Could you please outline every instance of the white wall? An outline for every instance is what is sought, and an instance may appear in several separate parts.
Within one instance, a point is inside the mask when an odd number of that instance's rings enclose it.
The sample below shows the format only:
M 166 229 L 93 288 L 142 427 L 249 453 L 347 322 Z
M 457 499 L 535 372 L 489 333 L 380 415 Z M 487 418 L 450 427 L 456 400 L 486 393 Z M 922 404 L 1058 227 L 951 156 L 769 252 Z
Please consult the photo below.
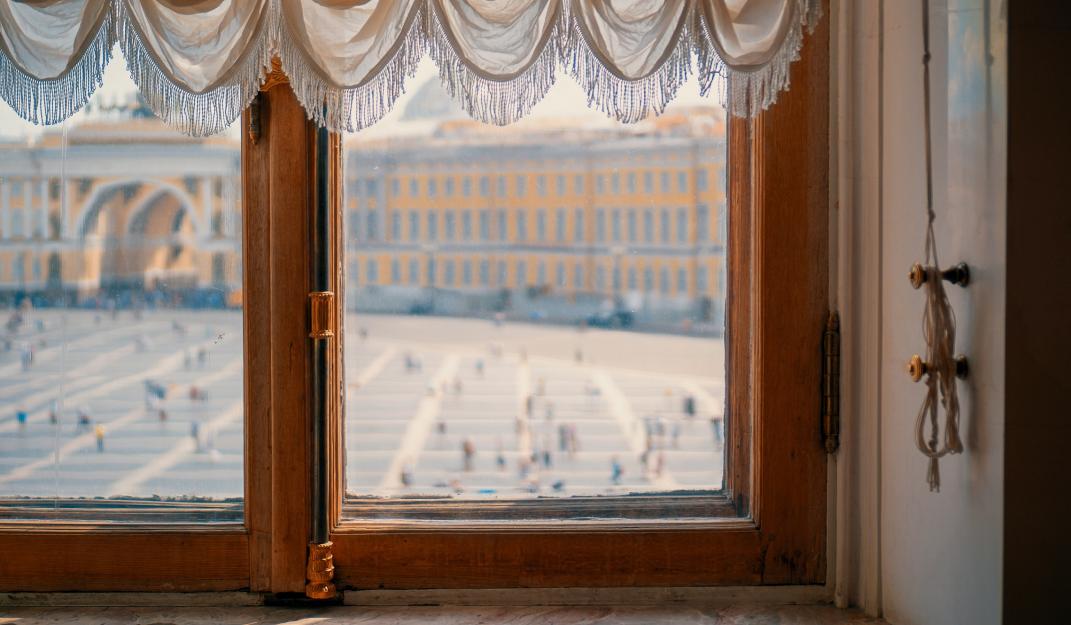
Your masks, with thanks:
M 925 193 L 921 1 L 887 0 L 878 3 L 844 1 L 837 13 L 855 35 L 841 38 L 836 58 L 853 68 L 837 99 L 842 163 L 846 154 L 853 160 L 841 169 L 839 287 L 846 328 L 846 364 L 857 378 L 843 418 L 852 422 L 846 443 L 852 450 L 840 460 L 842 479 L 838 542 L 842 555 L 838 559 L 837 597 L 840 602 L 858 604 L 896 624 L 984 624 L 1001 622 L 1003 516 L 1006 70 L 1005 25 L 1001 0 L 931 0 L 935 180 L 938 246 L 943 267 L 965 260 L 973 271 L 970 288 L 949 287 L 958 322 L 957 350 L 970 357 L 970 380 L 960 385 L 965 453 L 941 460 L 941 493 L 928 492 L 925 459 L 915 448 L 914 423 L 923 395 L 923 385 L 911 383 L 903 367 L 912 353 L 925 353 L 921 331 L 922 293 L 912 290 L 906 278 L 910 264 L 923 259 Z

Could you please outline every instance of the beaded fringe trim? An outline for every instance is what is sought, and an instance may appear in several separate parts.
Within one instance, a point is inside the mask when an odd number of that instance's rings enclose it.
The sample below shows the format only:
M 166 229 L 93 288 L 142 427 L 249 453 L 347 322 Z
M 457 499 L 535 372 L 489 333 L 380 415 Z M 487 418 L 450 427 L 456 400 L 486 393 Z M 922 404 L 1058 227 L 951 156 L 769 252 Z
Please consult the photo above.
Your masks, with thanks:
M 110 61 L 114 42 L 115 14 L 109 10 L 102 20 L 97 32 L 93 37 L 84 54 L 66 74 L 56 79 L 37 79 L 25 73 L 0 49 L 0 95 L 21 118 L 38 125 L 50 125 L 59 124 L 82 109 L 102 83 L 104 70 Z
M 526 69 L 514 78 L 504 81 L 490 79 L 478 74 L 462 59 L 450 41 L 436 11 L 429 8 L 426 24 L 426 36 L 429 54 L 438 67 L 440 79 L 445 89 L 472 118 L 483 122 L 502 126 L 510 124 L 528 115 L 533 107 L 542 100 L 556 81 L 556 70 L 561 51 L 562 34 L 568 29 L 568 15 L 563 2 L 544 47 Z
M 203 136 L 221 132 L 238 118 L 257 93 L 275 55 L 279 57 L 290 84 L 311 120 L 334 131 L 356 132 L 381 120 L 392 108 L 426 53 L 436 62 L 444 88 L 471 117 L 483 122 L 504 126 L 527 116 L 555 83 L 558 64 L 583 87 L 589 105 L 622 122 L 631 124 L 661 113 L 692 74 L 694 54 L 702 95 L 713 93 L 733 115 L 749 117 L 769 107 L 789 85 L 791 63 L 798 60 L 805 30 L 811 31 L 821 16 L 821 0 L 794 0 L 794 17 L 785 41 L 771 62 L 756 71 L 732 70 L 718 54 L 710 30 L 695 8 L 686 8 L 675 43 L 665 62 L 655 72 L 638 79 L 622 78 L 590 49 L 578 18 L 569 13 L 570 2 L 561 0 L 553 29 L 534 61 L 519 75 L 508 80 L 493 80 L 472 69 L 455 50 L 430 0 L 417 0 L 407 21 L 406 30 L 392 54 L 375 75 L 356 87 L 340 87 L 326 83 L 287 33 L 279 0 L 269 0 L 253 45 L 240 60 L 227 85 L 202 93 L 194 93 L 169 80 L 144 44 L 123 0 L 116 0 L 81 59 L 61 78 L 41 80 L 28 76 L 0 50 L 0 94 L 22 118 L 40 125 L 58 124 L 81 109 L 100 85 L 114 43 L 119 43 L 132 78 L 153 111 L 162 121 L 189 135 Z
M 239 61 L 229 83 L 212 90 L 201 93 L 194 93 L 172 82 L 159 67 L 155 59 L 143 43 L 133 20 L 127 14 L 124 2 L 116 2 L 117 24 L 116 34 L 120 48 L 125 58 L 129 74 L 153 112 L 168 125 L 188 135 L 207 136 L 222 132 L 236 120 L 256 95 L 270 66 L 273 53 L 271 26 L 277 6 L 274 2 L 269 3 L 259 25 L 260 30 L 255 37 L 255 42 Z
M 407 31 L 391 57 L 378 73 L 361 85 L 349 88 L 335 87 L 324 82 L 317 71 L 310 67 L 303 53 L 293 44 L 289 36 L 284 36 L 285 28 L 280 11 L 275 22 L 276 51 L 281 61 L 283 70 L 290 79 L 290 85 L 311 120 L 333 131 L 355 132 L 372 125 L 387 114 L 405 89 L 405 80 L 413 76 L 426 51 L 426 44 L 422 29 L 426 9 L 423 2 L 417 2 L 408 18 Z
M 803 41 L 804 31 L 811 32 L 821 16 L 821 0 L 795 0 L 793 7 L 794 13 L 785 40 L 772 60 L 757 71 L 733 70 L 721 58 L 713 42 L 713 36 L 706 22 L 697 14 L 695 18 L 697 32 L 695 46 L 699 71 L 701 94 L 705 96 L 713 91 L 729 112 L 737 117 L 751 117 L 768 108 L 775 103 L 779 94 L 790 87 L 790 74 L 791 64 L 799 59 Z

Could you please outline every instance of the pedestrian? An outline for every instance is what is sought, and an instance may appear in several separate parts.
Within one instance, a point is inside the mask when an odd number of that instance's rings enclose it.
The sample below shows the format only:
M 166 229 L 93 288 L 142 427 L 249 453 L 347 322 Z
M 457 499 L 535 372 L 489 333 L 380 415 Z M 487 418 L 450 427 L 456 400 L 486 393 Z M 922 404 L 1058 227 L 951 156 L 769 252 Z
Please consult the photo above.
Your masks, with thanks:
M 553 402 L 547 402 L 545 406 L 545 419 L 548 421 L 552 421 L 554 418 L 555 408 Z
M 624 470 L 617 456 L 613 456 L 611 460 L 611 480 L 613 484 L 620 485 Z
M 184 352 L 184 369 L 188 371 L 192 368 L 192 356 L 189 349 L 185 349 Z
M 568 426 L 565 424 L 559 424 L 557 430 L 558 431 L 559 451 L 564 452 L 568 450 Z
M 716 416 L 712 416 L 710 420 L 713 432 L 715 443 L 719 446 L 723 444 L 723 427 L 722 429 L 723 422 L 721 417 Z
M 664 451 L 659 451 L 657 457 L 656 455 L 656 460 L 654 472 L 656 478 L 661 478 L 663 474 L 665 467 L 665 456 Z
M 95 426 L 94 431 L 98 453 L 103 453 L 104 449 L 104 443 L 105 429 L 103 425 L 99 424 Z
M 204 347 L 200 347 L 197 351 L 197 362 L 199 368 L 204 368 L 207 358 L 207 352 Z
M 87 430 L 91 423 L 91 419 L 87 407 L 80 407 L 77 411 L 77 415 L 78 429 L 81 431 Z
M 474 444 L 468 437 L 462 442 L 462 448 L 464 460 L 464 471 L 473 471 L 473 464 L 474 456 L 476 452 Z
M 49 418 L 50 424 L 54 425 L 58 424 L 59 412 L 59 404 L 58 400 L 53 400 L 50 405 L 49 414 Z
M 200 424 L 198 421 L 192 421 L 191 424 L 191 432 L 190 430 L 191 438 L 194 440 L 196 452 L 201 452 Z
M 672 446 L 675 450 L 679 448 L 679 439 L 681 430 L 680 423 L 674 422 L 672 426 L 671 435 L 672 442 Z
M 525 399 L 525 413 L 527 418 L 531 420 L 533 409 L 534 399 L 532 395 L 528 394 Z
M 683 412 L 689 417 L 694 417 L 696 413 L 696 404 L 694 396 L 690 395 L 686 395 L 683 401 Z
M 542 453 L 542 458 L 544 467 L 549 468 L 552 466 L 552 454 L 548 449 L 544 449 Z
M 25 429 L 28 419 L 28 413 L 25 408 L 21 407 L 16 411 L 16 417 L 20 430 Z
M 411 467 L 408 465 L 403 465 L 399 478 L 401 483 L 403 487 L 408 488 L 413 485 L 413 475 Z

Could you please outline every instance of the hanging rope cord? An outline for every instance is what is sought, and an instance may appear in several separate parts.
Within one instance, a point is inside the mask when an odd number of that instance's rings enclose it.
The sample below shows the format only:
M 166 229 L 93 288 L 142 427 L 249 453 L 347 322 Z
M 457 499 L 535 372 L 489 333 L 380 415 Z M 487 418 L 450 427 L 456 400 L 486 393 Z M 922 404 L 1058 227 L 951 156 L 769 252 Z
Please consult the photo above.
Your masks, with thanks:
M 924 283 L 925 303 L 923 318 L 923 333 L 927 348 L 926 394 L 916 420 L 916 441 L 918 448 L 929 460 L 927 479 L 931 491 L 940 491 L 939 459 L 946 455 L 962 453 L 963 448 L 959 432 L 959 404 L 956 380 L 956 364 L 954 352 L 956 329 L 955 315 L 945 290 L 939 264 L 934 229 L 936 214 L 934 210 L 931 123 L 930 45 L 929 0 L 922 0 L 923 18 L 923 45 L 926 194 L 926 209 L 927 225 L 925 241 L 925 263 L 926 279 Z M 941 407 L 945 411 L 944 436 L 942 441 L 939 414 Z

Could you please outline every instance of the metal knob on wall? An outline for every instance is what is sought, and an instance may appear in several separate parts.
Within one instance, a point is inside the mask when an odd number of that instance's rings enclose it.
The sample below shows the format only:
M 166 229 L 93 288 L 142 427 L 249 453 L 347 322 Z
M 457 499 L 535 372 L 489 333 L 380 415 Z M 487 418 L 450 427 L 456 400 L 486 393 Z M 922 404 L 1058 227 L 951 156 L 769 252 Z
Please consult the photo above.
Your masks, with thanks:
M 967 264 L 961 262 L 954 266 L 940 272 L 941 278 L 953 284 L 963 287 L 969 286 L 970 278 L 970 273 Z M 909 272 L 909 280 L 913 288 L 919 290 L 927 280 L 931 268 L 925 267 L 918 263 L 914 263 Z
M 922 359 L 921 355 L 915 354 L 911 358 L 907 364 L 907 372 L 914 382 L 918 382 L 932 370 L 932 366 Z M 957 378 L 962 380 L 967 378 L 968 374 L 968 362 L 966 356 L 960 355 L 955 356 L 955 374 Z

